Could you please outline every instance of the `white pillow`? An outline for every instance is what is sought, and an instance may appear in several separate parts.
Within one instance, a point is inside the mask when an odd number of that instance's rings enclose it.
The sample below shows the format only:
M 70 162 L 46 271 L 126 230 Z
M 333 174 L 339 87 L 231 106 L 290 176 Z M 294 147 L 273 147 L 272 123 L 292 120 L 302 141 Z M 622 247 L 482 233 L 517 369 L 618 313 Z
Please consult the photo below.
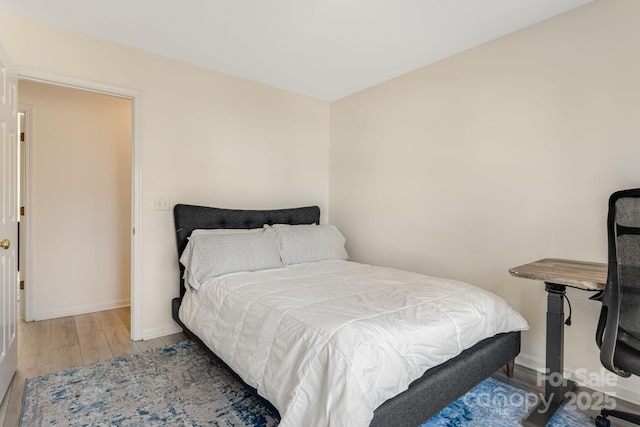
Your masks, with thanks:
M 344 247 L 345 243 L 345 239 L 336 227 L 332 225 L 287 225 L 277 224 L 272 226 L 276 231 L 280 254 L 283 264 L 287 265 L 331 259 L 348 260 L 348 255 Z
M 269 228 L 250 233 L 217 234 L 213 233 L 204 234 L 191 237 L 179 261 L 185 266 L 184 277 L 189 285 L 196 290 L 208 279 L 224 274 L 243 271 L 252 271 L 282 267 L 275 231 Z

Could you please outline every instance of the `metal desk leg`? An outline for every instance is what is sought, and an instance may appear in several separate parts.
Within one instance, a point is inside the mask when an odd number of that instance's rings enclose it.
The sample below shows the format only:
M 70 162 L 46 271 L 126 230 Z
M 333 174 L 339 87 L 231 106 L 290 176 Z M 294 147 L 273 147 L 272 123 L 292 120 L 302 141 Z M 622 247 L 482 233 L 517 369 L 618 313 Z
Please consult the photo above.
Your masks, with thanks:
M 540 402 L 524 422 L 524 427 L 544 427 L 562 404 L 565 399 L 565 394 L 575 388 L 575 382 L 563 378 L 564 324 L 564 297 L 566 290 L 566 286 L 545 282 L 545 289 L 548 293 L 547 300 L 546 364 L 545 391 L 544 401 Z

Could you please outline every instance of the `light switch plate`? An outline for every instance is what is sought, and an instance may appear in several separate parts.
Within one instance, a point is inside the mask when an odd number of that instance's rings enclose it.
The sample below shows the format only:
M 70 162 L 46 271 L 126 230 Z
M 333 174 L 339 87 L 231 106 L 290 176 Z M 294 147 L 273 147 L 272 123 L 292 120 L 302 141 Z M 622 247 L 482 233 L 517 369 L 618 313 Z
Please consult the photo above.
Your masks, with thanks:
M 156 196 L 155 199 L 155 210 L 170 210 L 170 197 L 168 196 Z

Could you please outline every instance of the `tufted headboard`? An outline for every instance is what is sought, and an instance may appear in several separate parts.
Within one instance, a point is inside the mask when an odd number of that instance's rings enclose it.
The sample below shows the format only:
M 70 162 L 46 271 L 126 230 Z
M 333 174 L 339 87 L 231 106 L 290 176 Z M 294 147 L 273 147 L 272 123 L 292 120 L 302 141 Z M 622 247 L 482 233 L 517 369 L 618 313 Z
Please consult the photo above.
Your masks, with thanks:
M 245 229 L 260 228 L 265 225 L 282 224 L 294 225 L 319 223 L 320 217 L 320 210 L 318 206 L 271 210 L 238 210 L 180 204 L 174 206 L 174 217 L 179 260 L 187 244 L 189 236 L 194 229 Z M 180 297 L 184 296 L 185 290 L 184 281 L 182 277 L 184 272 L 184 266 L 180 265 Z

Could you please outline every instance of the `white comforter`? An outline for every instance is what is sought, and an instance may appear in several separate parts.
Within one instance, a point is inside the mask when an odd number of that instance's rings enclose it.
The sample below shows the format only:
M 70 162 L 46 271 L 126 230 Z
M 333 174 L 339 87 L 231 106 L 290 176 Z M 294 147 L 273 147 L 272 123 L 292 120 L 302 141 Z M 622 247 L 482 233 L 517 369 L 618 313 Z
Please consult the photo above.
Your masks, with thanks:
M 281 415 L 281 427 L 323 426 L 368 427 L 377 406 L 403 391 L 428 369 L 444 362 L 485 338 L 504 332 L 527 329 L 527 322 L 500 298 L 489 292 L 465 283 L 403 271 L 343 261 L 332 260 L 248 273 L 230 274 L 207 280 L 198 291 L 188 290 L 180 309 L 180 319 L 250 385 L 254 387 L 278 409 Z

